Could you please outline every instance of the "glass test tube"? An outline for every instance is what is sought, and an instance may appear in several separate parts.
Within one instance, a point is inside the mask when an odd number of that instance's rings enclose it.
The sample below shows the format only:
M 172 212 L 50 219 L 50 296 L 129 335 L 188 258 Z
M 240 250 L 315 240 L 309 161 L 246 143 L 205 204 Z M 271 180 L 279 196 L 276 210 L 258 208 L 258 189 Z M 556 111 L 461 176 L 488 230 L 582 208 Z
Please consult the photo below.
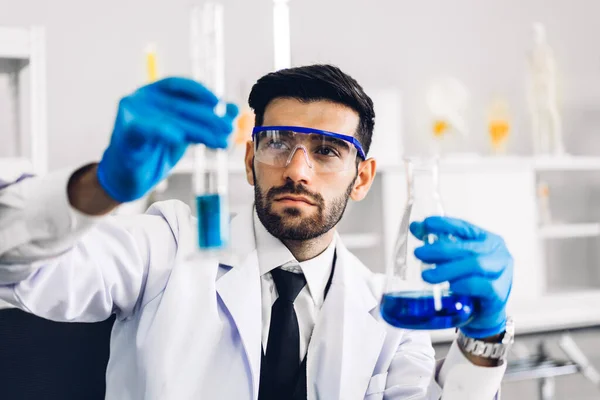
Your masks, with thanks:
M 228 164 L 226 150 L 207 149 L 204 145 L 194 145 L 193 150 L 194 161 L 193 184 L 197 210 L 198 226 L 198 245 L 201 250 L 219 249 L 226 246 L 229 238 L 229 218 L 227 192 Z M 223 8 L 221 4 L 213 3 L 206 3 L 193 9 L 191 15 L 191 54 L 193 78 L 206 86 L 221 100 L 224 94 L 224 53 L 223 30 Z M 225 104 L 220 100 L 215 111 L 220 115 L 225 114 Z

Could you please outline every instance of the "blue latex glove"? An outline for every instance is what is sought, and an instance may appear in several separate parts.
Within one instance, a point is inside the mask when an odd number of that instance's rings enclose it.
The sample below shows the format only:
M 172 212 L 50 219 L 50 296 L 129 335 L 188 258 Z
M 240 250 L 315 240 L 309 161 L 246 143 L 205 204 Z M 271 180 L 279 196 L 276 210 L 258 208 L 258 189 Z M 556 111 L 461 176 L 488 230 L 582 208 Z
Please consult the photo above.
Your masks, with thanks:
M 188 145 L 192 143 L 201 143 L 212 148 L 226 148 L 227 138 L 232 130 L 232 123 L 238 112 L 237 106 L 230 104 L 226 106 L 226 114 L 222 117 L 216 115 L 213 108 L 219 103 L 214 94 L 199 83 L 190 79 L 173 77 L 164 79 L 140 88 L 130 95 L 121 99 L 110 143 L 99 165 L 97 174 L 100 184 L 110 197 L 120 202 L 128 202 L 142 197 L 166 176 L 183 155 Z
M 428 234 L 435 234 L 439 239 L 431 244 L 427 244 L 415 250 L 415 256 L 426 263 L 435 264 L 435 268 L 423 271 L 422 276 L 425 281 L 434 284 L 449 281 L 451 292 L 471 296 L 475 301 L 474 318 L 466 325 L 460 328 L 464 334 L 473 338 L 483 338 L 502 333 L 505 329 L 506 317 L 505 307 L 512 287 L 513 271 L 513 260 L 501 237 L 462 220 L 445 217 L 430 217 L 421 222 L 413 222 L 410 227 L 411 233 L 421 240 Z

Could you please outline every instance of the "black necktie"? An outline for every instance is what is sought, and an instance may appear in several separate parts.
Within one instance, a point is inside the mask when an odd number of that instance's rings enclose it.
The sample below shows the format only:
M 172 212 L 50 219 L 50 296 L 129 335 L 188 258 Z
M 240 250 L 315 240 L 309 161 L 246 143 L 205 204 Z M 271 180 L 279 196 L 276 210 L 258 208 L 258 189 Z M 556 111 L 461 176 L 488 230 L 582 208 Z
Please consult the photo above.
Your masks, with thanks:
M 271 272 L 279 296 L 272 307 L 267 349 L 261 368 L 259 395 L 259 400 L 284 399 L 290 399 L 294 391 L 300 370 L 300 361 L 299 346 L 300 342 L 298 320 L 294 309 L 293 302 L 306 283 L 304 275 L 285 271 L 278 268 Z

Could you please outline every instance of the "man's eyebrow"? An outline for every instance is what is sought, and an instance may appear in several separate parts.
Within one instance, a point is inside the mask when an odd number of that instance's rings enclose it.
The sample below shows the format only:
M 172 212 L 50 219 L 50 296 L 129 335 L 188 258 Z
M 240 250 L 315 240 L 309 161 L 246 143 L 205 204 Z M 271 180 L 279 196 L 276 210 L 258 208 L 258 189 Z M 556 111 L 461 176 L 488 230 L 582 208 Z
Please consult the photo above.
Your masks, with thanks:
M 294 135 L 294 132 L 290 130 L 276 130 L 276 131 L 279 135 L 280 136 L 284 136 L 289 137 Z
M 266 130 L 263 130 L 258 133 L 264 136 L 268 134 L 266 133 L 273 132 L 277 133 L 277 137 L 278 136 L 290 137 L 294 135 L 294 132 L 290 130 L 274 130 L 270 129 Z
M 333 137 L 323 136 L 322 140 L 338 145 L 343 145 L 341 146 L 349 147 L 349 144 L 345 141 L 341 139 L 335 138 Z

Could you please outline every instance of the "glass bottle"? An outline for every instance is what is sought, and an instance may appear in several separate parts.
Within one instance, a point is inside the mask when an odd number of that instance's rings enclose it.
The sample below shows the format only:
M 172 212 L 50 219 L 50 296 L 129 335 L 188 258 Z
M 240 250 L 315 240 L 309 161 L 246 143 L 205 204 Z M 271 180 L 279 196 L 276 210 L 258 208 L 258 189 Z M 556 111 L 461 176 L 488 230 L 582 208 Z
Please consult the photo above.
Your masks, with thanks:
M 488 123 L 488 130 L 490 137 L 490 142 L 493 154 L 498 155 L 504 155 L 506 152 L 506 147 L 510 133 L 511 124 L 510 117 L 510 112 L 508 104 L 505 99 L 499 97 L 494 99 L 489 107 L 487 115 Z
M 558 102 L 558 78 L 556 61 L 553 50 L 548 41 L 545 26 L 540 23 L 533 23 L 533 29 L 534 43 L 528 57 L 528 99 L 531 117 L 534 150 L 535 154 L 565 155 L 565 150 L 563 141 L 562 124 L 562 117 L 559 111 Z
M 450 236 L 440 237 L 430 234 L 418 240 L 409 230 L 411 222 L 422 221 L 429 216 L 444 216 L 438 185 L 438 163 L 436 158 L 410 158 L 405 160 L 408 189 L 407 202 L 400 226 L 398 237 L 394 251 L 394 261 L 388 266 L 386 288 L 381 302 L 380 311 L 385 321 L 396 327 L 408 329 L 442 329 L 462 326 L 470 321 L 473 311 L 473 301 L 470 297 L 451 293 L 447 282 L 435 285 L 425 282 L 421 276 L 422 271 L 436 266 L 423 263 L 414 256 L 414 250 L 426 243 L 432 243 L 437 240 L 455 240 Z

